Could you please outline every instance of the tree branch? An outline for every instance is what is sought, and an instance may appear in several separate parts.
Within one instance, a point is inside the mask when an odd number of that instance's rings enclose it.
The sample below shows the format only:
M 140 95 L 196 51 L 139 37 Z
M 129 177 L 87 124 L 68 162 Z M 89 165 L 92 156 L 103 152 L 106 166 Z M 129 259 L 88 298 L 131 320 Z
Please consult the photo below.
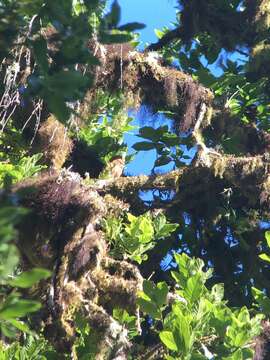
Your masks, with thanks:
M 165 190 L 176 190 L 178 178 L 182 175 L 186 170 L 187 172 L 188 167 L 185 167 L 166 173 L 154 176 L 145 176 L 147 175 L 134 176 L 122 177 L 113 182 L 109 182 L 103 189 L 108 192 L 113 191 L 122 194 L 127 193 L 127 192 L 131 195 L 135 192 L 139 190 L 150 190 L 154 189 Z

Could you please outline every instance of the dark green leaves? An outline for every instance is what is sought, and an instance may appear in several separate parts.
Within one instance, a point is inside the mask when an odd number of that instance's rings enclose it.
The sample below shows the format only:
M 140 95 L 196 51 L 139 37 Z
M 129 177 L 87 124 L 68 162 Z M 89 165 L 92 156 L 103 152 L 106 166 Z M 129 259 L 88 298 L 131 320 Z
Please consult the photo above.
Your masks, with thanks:
M 121 18 L 121 9 L 117 0 L 114 0 L 111 7 L 110 12 L 104 17 L 104 21 L 106 25 L 109 30 L 116 29 L 119 31 L 124 32 L 133 32 L 133 31 L 142 29 L 146 26 L 144 24 L 137 22 L 133 22 L 129 23 L 119 26 L 119 25 Z M 123 41 L 118 41 L 121 42 Z
M 166 124 L 165 126 L 161 126 L 156 129 L 148 126 L 140 128 L 138 137 L 148 140 L 135 143 L 132 147 L 137 151 L 144 151 L 155 150 L 157 153 L 157 158 L 154 165 L 154 169 L 156 167 L 167 165 L 172 162 L 174 162 L 176 166 L 181 166 L 181 162 L 180 159 L 183 152 L 180 147 L 181 143 L 180 137 L 173 133 L 169 131 L 169 128 Z
M 90 78 L 82 75 L 81 72 L 73 70 L 66 71 L 62 70 L 50 76 L 48 76 L 43 79 L 41 77 L 41 83 L 48 92 L 57 96 L 61 94 L 61 98 L 66 101 L 73 101 L 79 99 L 88 86 L 90 87 L 90 82 L 91 82 Z
M 106 44 L 121 43 L 125 43 L 131 41 L 133 38 L 131 34 L 127 33 L 123 33 L 119 32 L 121 33 L 103 33 L 100 38 L 101 43 Z
M 264 294 L 264 292 L 254 287 L 252 287 L 252 294 L 262 311 L 266 316 L 269 316 L 270 312 L 270 300 L 268 296 Z
M 154 221 L 155 235 L 157 239 L 169 237 L 168 236 L 171 234 L 180 226 L 177 224 L 167 222 L 166 217 L 162 214 L 161 214 L 155 218 Z
M 10 243 L 16 236 L 16 232 L 14 228 L 15 224 L 17 224 L 27 212 L 26 210 L 18 207 L 6 206 L 0 208 L 0 279 L 2 282 L 6 280 L 13 271 L 19 260 L 18 255 L 18 251 L 14 244 Z
M 163 155 L 159 157 L 158 158 L 155 162 L 154 165 L 155 167 L 164 166 L 170 163 L 172 160 L 169 156 Z
M 104 20 L 108 28 L 109 29 L 116 28 L 119 23 L 121 19 L 121 9 L 117 0 L 114 0 L 111 7 L 110 11 L 104 18 Z
M 155 144 L 154 144 L 150 142 L 143 141 L 141 142 L 137 142 L 137 143 L 133 145 L 134 150 L 139 151 L 146 151 L 150 150 L 155 149 Z
M 9 281 L 8 280 L 9 285 L 16 287 L 23 288 L 28 288 L 30 287 L 42 279 L 46 279 L 47 278 L 51 275 L 51 272 L 47 270 L 39 268 L 35 268 L 29 271 L 25 272 L 24 272 L 13 279 Z
M 131 214 L 127 213 L 128 223 L 124 223 L 122 219 L 114 218 L 110 218 L 104 221 L 105 232 L 108 239 L 113 246 L 111 253 L 117 257 L 121 254 L 139 263 L 139 264 L 143 261 L 147 260 L 147 251 L 151 250 L 155 245 L 155 241 L 169 236 L 173 232 L 175 231 L 178 225 L 167 222 L 166 217 L 162 214 L 152 218 L 147 212 L 144 214 L 137 217 Z
M 22 273 L 15 277 L 12 276 L 19 261 L 19 253 L 12 241 L 16 240 L 16 232 L 13 226 L 20 221 L 22 221 L 23 215 L 27 213 L 27 210 L 17 207 L 10 206 L 0 207 L 0 280 L 2 285 L 1 290 L 0 313 L 0 327 L 2 332 L 7 336 L 13 337 L 15 334 L 14 328 L 20 331 L 30 332 L 27 325 L 23 322 L 19 321 L 17 318 L 24 317 L 30 313 L 37 311 L 41 306 L 40 302 L 22 299 L 20 293 L 13 291 L 9 291 L 14 287 L 26 288 L 30 287 L 42 279 L 46 279 L 50 276 L 50 272 L 44 269 L 35 269 Z
M 174 292 L 175 297 L 170 308 L 166 307 L 166 300 L 168 296 L 168 288 L 166 283 L 160 283 L 156 285 L 150 281 L 143 281 L 143 292 L 139 293 L 138 303 L 142 311 L 146 312 L 151 316 L 154 328 L 159 334 L 160 339 L 169 351 L 169 359 L 177 358 L 202 360 L 208 358 L 213 358 L 214 354 L 218 354 L 219 358 L 226 359 L 249 359 L 252 353 L 250 341 L 260 332 L 262 315 L 256 315 L 252 317 L 246 307 L 232 309 L 228 307 L 223 299 L 224 293 L 224 284 L 215 284 L 210 291 L 204 285 L 212 272 L 203 270 L 204 264 L 202 260 L 191 258 L 184 254 L 176 254 L 175 258 L 178 265 L 178 271 L 173 273 L 176 284 Z M 259 293 L 256 289 L 256 296 L 261 297 Z
M 151 140 L 154 142 L 159 140 L 159 136 L 157 130 L 155 128 L 147 126 L 146 126 L 139 129 L 139 136 L 146 139 Z
M 5 303 L 1 306 L 0 311 L 0 319 L 6 320 L 10 320 L 19 317 L 23 317 L 32 312 L 34 312 L 40 309 L 41 305 L 40 303 L 35 301 L 25 300 L 17 298 L 13 297 L 15 298 L 10 299 L 8 298 Z
M 143 292 L 140 292 L 138 300 L 137 299 L 138 304 L 141 308 L 141 310 L 147 313 L 155 319 L 162 319 L 162 311 L 167 302 L 167 297 L 169 289 L 168 290 L 168 285 L 164 282 L 158 283 L 156 286 L 152 281 L 145 280 L 143 284 Z
M 145 24 L 140 23 L 136 22 L 131 22 L 133 23 L 128 23 L 124 25 L 118 27 L 118 30 L 123 31 L 131 32 L 136 30 L 140 30 L 144 28 L 145 28 Z
M 87 88 L 91 87 L 92 80 L 88 76 L 84 76 L 81 72 L 73 70 L 62 70 L 50 76 L 40 77 L 39 81 L 42 88 L 39 92 L 42 97 L 45 98 L 49 108 L 51 112 L 55 114 L 57 118 L 61 121 L 65 121 L 69 118 L 70 114 L 70 110 L 67 106 L 66 101 L 74 101 L 82 98 Z
M 33 48 L 36 60 L 42 72 L 45 74 L 48 72 L 49 68 L 47 48 L 47 42 L 44 37 L 40 36 L 39 38 L 35 39 L 32 43 Z

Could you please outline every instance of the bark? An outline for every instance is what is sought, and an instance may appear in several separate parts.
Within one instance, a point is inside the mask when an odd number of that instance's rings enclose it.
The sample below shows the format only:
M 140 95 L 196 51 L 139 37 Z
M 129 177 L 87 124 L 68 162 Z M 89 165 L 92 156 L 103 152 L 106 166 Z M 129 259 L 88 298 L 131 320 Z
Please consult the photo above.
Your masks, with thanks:
M 153 189 L 166 190 L 173 190 L 177 192 L 177 198 L 184 203 L 184 196 L 189 203 L 192 203 L 192 198 L 195 197 L 194 201 L 198 204 L 198 199 L 196 196 L 196 189 L 202 193 L 207 193 L 211 192 L 211 183 L 216 190 L 221 192 L 227 189 L 234 191 L 246 198 L 247 204 L 245 205 L 256 209 L 260 209 L 267 215 L 269 211 L 270 199 L 270 159 L 267 153 L 262 155 L 245 157 L 236 157 L 232 155 L 225 155 L 209 149 L 199 152 L 196 158 L 191 166 L 187 166 L 180 169 L 163 174 L 154 176 L 145 176 L 121 177 L 117 181 L 105 183 L 102 191 L 113 192 L 119 196 L 129 199 L 139 190 L 149 190 Z
M 99 224 L 104 217 L 108 216 L 115 209 L 120 212 L 125 205 L 116 199 L 112 202 L 112 197 L 100 196 L 97 191 L 83 185 L 82 180 L 77 174 L 64 170 L 60 172 L 53 171 L 21 183 L 15 186 L 12 191 L 19 204 L 27 208 L 31 211 L 18 228 L 19 232 L 18 246 L 21 250 L 23 267 L 27 269 L 37 266 L 48 268 L 53 272 L 52 279 L 43 282 L 37 290 L 35 295 L 42 299 L 44 312 L 40 314 L 40 322 L 44 322 L 44 332 L 58 350 L 69 352 L 76 337 L 75 324 L 75 317 L 79 315 L 85 317 L 93 330 L 93 336 L 97 336 L 97 344 L 100 358 L 127 358 L 128 350 L 130 346 L 125 328 L 112 318 L 112 309 L 117 308 L 127 309 L 130 313 L 137 313 L 136 300 L 137 291 L 142 289 L 142 277 L 138 269 L 132 264 L 112 259 L 108 254 L 108 248 Z

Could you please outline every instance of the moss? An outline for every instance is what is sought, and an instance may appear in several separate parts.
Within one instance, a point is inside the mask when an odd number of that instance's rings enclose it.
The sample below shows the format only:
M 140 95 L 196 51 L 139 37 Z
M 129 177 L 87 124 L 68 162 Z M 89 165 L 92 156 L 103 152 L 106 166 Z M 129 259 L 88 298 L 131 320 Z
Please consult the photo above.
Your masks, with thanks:
M 59 170 L 61 169 L 71 152 L 73 145 L 72 141 L 68 135 L 68 131 L 63 124 L 58 121 L 54 116 L 50 116 L 47 120 L 42 123 L 38 131 L 36 139 L 34 146 L 34 151 L 43 153 L 43 159 L 45 164 Z
M 255 11 L 254 22 L 256 26 L 257 31 L 259 32 L 268 30 L 270 26 L 270 4 L 268 0 L 261 0 L 257 1 L 257 6 Z
M 210 105 L 213 98 L 212 92 L 208 90 L 200 85 L 189 76 L 173 68 L 162 66 L 158 57 L 153 53 L 141 53 L 132 51 L 124 55 L 120 62 L 119 56 L 111 56 L 104 65 L 104 71 L 100 73 L 97 79 L 97 88 L 102 88 L 114 92 L 121 90 L 127 95 L 129 105 L 133 103 L 136 108 L 140 104 L 147 104 L 155 113 L 159 110 L 166 110 L 176 113 L 177 128 L 185 131 L 191 128 L 194 124 L 199 106 L 202 101 Z

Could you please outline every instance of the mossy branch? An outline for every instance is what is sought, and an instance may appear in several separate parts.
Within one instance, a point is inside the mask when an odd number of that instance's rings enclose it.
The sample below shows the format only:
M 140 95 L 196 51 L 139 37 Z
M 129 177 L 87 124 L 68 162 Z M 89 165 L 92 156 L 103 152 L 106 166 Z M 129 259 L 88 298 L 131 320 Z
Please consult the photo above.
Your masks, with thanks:
M 118 178 L 117 181 L 109 182 L 105 185 L 104 190 L 109 192 L 112 191 L 121 194 L 125 194 L 129 192 L 130 195 L 139 190 L 149 190 L 153 189 L 166 190 L 176 190 L 178 180 L 184 172 L 188 170 L 188 167 L 183 167 L 183 168 L 166 173 L 163 174 L 146 176 L 147 175 L 134 176 L 130 176 Z

